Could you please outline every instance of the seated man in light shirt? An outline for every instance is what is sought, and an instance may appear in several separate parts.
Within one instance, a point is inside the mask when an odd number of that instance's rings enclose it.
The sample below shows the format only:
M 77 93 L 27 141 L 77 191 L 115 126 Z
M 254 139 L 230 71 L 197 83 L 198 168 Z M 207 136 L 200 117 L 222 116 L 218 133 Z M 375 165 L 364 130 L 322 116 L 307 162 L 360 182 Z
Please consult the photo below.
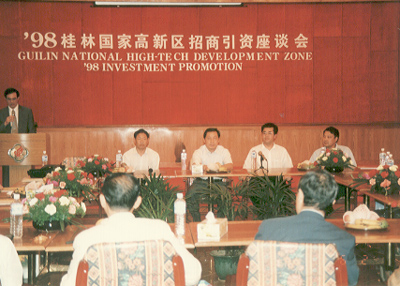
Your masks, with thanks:
M 233 169 L 233 165 L 230 153 L 228 150 L 219 144 L 220 140 L 220 131 L 215 128 L 207 128 L 203 134 L 204 144 L 194 152 L 191 161 L 190 165 L 196 164 L 197 165 L 203 165 L 204 171 L 214 170 L 218 171 L 222 168 L 227 171 L 231 171 Z M 188 210 L 192 216 L 194 221 L 200 221 L 199 204 L 199 197 L 193 194 L 194 191 L 208 186 L 208 182 L 206 178 L 196 178 L 186 194 L 187 200 Z M 226 184 L 219 178 L 214 178 L 214 183 L 219 184 Z
M 169 241 L 183 260 L 186 285 L 197 285 L 201 277 L 202 268 L 200 263 L 185 247 L 175 236 L 170 227 L 165 221 L 157 219 L 141 218 L 137 218 L 133 215 L 132 211 L 140 206 L 142 199 L 140 196 L 140 186 L 139 181 L 130 174 L 122 173 L 115 173 L 106 178 L 99 197 L 101 205 L 108 216 L 95 226 L 85 230 L 78 234 L 75 239 L 73 245 L 74 250 L 72 259 L 67 273 L 63 278 L 60 286 L 75 285 L 78 267 L 88 248 L 92 245 L 105 242 L 123 242 L 153 240 L 162 240 Z
M 320 148 L 315 151 L 312 155 L 310 159 L 310 163 L 314 163 L 319 156 L 326 151 L 327 147 L 329 149 L 334 149 L 334 148 L 342 150 L 347 156 L 351 158 L 353 166 L 357 166 L 356 161 L 351 150 L 347 146 L 339 145 L 337 143 L 339 139 L 339 130 L 334 127 L 331 126 L 326 128 L 323 132 L 323 147 Z
M 261 167 L 261 163 L 259 153 L 260 151 L 268 161 L 268 162 L 263 165 L 264 168 L 292 168 L 293 166 L 291 158 L 289 154 L 285 148 L 279 145 L 274 143 L 277 138 L 278 130 L 278 126 L 273 123 L 265 123 L 261 128 L 262 144 L 256 146 L 251 148 L 245 161 L 242 169 L 252 169 L 252 152 L 255 151 L 256 153 L 256 169 L 259 169 Z
M 14 246 L 12 241 L 6 236 L 0 235 L 0 285 L 5 286 L 15 286 L 22 285 L 22 280 L 23 276 L 21 263 L 19 259 L 18 254 Z
M 135 143 L 135 147 L 129 150 L 123 154 L 123 161 L 122 166 L 127 166 L 135 170 L 146 170 L 146 171 L 150 169 L 157 170 L 159 169 L 159 165 L 160 159 L 159 154 L 150 148 L 148 148 L 149 142 L 150 142 L 149 137 L 149 133 L 143 129 L 139 129 L 134 133 Z
M 342 150 L 347 156 L 351 158 L 351 165 L 357 166 L 356 161 L 351 150 L 347 146 L 339 145 L 337 143 L 339 139 L 339 132 L 337 128 L 331 126 L 326 128 L 323 132 L 323 144 L 324 146 L 316 150 L 312 155 L 310 159 L 310 163 L 314 163 L 318 157 L 326 151 L 326 149 L 334 149 L 334 148 Z M 345 187 L 339 184 L 339 188 L 336 200 L 338 200 L 345 195 Z M 328 208 L 324 211 L 327 216 L 333 212 L 333 208 L 332 204 L 327 207 Z

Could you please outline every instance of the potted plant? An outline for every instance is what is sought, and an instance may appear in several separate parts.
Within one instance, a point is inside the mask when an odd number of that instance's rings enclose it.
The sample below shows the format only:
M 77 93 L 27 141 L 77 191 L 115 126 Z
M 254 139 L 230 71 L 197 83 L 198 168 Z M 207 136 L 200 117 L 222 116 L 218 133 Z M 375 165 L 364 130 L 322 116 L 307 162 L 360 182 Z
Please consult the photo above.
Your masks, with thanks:
M 157 176 L 154 172 L 147 177 L 142 180 L 141 193 L 142 198 L 142 202 L 139 208 L 135 211 L 135 215 L 139 217 L 153 218 L 158 219 L 164 220 L 168 222 L 174 222 L 174 202 L 176 198 L 176 194 L 178 190 L 177 186 L 172 187 L 169 182 L 160 175 Z
M 264 173 L 264 176 L 258 176 L 254 177 L 249 180 L 249 195 L 253 201 L 253 205 L 250 209 L 257 219 L 265 219 L 286 216 L 292 215 L 296 213 L 295 204 L 296 197 L 291 188 L 291 181 L 285 178 L 281 175 L 274 177 L 270 177 Z
M 211 205 L 216 205 L 217 217 L 226 217 L 230 221 L 247 219 L 249 206 L 248 192 L 249 188 L 247 181 L 240 181 L 237 183 L 232 183 L 228 185 L 224 184 L 211 183 L 208 187 L 196 190 L 193 194 L 199 195 L 203 201 Z M 243 247 L 226 247 L 217 250 L 213 250 L 209 253 L 214 259 L 215 270 L 220 280 L 225 280 L 227 275 L 235 275 L 239 258 L 244 251 Z
M 69 197 L 67 190 L 52 190 L 44 193 L 38 193 L 30 200 L 25 199 L 21 202 L 24 204 L 27 213 L 23 218 L 33 222 L 33 225 L 36 229 L 48 231 L 53 230 L 59 230 L 64 231 L 66 224 L 80 224 L 73 221 L 72 219 L 77 216 L 83 217 L 86 212 L 86 207 L 83 202 L 79 203 L 77 201 L 74 197 Z
M 314 163 L 317 166 L 319 166 L 326 169 L 326 170 L 330 172 L 334 172 L 338 173 L 343 171 L 346 168 L 354 168 L 354 164 L 349 156 L 344 152 L 340 149 L 333 148 L 331 149 L 327 148 L 326 151 L 319 156 Z

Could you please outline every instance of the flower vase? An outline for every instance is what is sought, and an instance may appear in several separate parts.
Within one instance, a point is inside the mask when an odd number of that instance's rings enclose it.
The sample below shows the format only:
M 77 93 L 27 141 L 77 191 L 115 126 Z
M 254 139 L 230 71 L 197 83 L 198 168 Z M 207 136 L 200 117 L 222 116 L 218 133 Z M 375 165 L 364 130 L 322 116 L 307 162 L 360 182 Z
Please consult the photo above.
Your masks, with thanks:
M 34 228 L 40 231 L 52 232 L 53 231 L 60 231 L 58 230 L 64 231 L 65 229 L 65 221 L 46 221 L 42 224 L 37 223 L 39 222 L 33 221 L 32 220 L 32 224 Z

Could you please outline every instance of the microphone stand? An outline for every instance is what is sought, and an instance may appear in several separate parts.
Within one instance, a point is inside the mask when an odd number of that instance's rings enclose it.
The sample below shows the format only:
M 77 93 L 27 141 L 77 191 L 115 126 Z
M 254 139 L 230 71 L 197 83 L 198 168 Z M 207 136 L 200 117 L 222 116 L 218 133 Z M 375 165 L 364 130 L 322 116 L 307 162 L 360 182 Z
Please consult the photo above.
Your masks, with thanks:
M 258 169 L 264 169 L 263 164 L 263 158 L 264 157 L 260 156 L 260 168 Z

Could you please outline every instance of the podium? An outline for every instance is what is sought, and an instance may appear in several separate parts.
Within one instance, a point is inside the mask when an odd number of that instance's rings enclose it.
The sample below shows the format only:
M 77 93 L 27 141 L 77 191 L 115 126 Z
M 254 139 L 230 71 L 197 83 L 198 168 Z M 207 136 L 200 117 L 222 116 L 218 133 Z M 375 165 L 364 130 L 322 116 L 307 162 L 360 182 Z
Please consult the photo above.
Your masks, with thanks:
M 47 138 L 46 133 L 20 133 L 16 134 L 0 134 L 0 165 L 5 166 L 9 166 L 9 168 L 3 168 L 3 183 L 6 186 L 11 186 L 22 180 L 23 178 L 27 176 L 27 171 L 31 169 L 33 165 L 41 165 L 42 161 L 41 157 L 47 146 Z M 22 150 L 27 153 L 26 157 L 18 161 L 14 160 L 9 154 L 9 150 L 13 150 L 16 145 L 20 152 Z M 9 169 L 7 174 L 4 173 L 7 169 Z M 22 146 L 22 149 L 18 148 Z

